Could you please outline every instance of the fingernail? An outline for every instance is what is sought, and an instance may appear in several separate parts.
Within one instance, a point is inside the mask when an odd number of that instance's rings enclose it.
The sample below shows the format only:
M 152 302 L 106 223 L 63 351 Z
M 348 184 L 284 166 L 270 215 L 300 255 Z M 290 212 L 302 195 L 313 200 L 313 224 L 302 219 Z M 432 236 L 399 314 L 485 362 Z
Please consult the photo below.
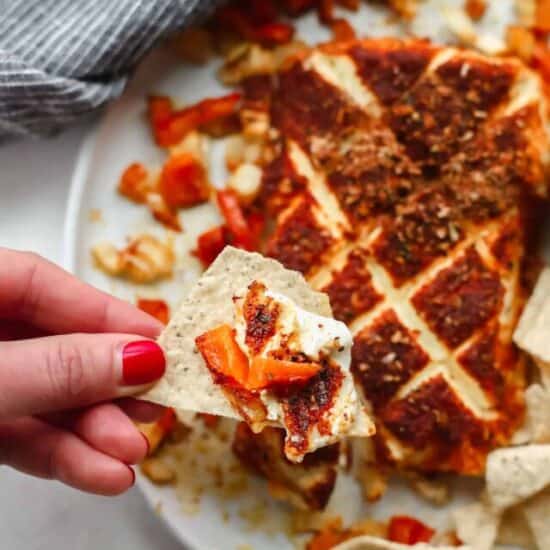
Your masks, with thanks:
M 131 342 L 125 345 L 122 352 L 122 376 L 124 384 L 129 385 L 141 385 L 151 383 L 163 376 L 165 369 L 165 360 L 163 352 L 159 345 L 153 341 L 149 340 Z
M 136 479 L 136 475 L 134 469 L 132 467 L 128 466 L 129 471 L 130 470 L 132 477 L 131 487 L 134 486 Z
M 146 457 L 149 456 L 150 450 L 150 443 L 148 438 L 144 433 L 140 432 L 145 442 L 146 446 L 146 451 L 145 455 Z

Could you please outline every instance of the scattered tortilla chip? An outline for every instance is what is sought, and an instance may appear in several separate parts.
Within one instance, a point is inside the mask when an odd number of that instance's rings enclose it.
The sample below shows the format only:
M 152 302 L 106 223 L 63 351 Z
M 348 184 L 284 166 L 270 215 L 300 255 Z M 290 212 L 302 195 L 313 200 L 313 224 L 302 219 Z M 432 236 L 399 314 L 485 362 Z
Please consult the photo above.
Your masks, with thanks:
M 536 549 L 536 545 L 532 533 L 526 520 L 521 504 L 508 510 L 504 513 L 500 522 L 499 530 L 496 543 L 500 545 L 507 545 L 521 548 L 523 550 L 527 550 Z
M 483 497 L 481 500 L 456 509 L 451 512 L 452 518 L 454 522 L 456 533 L 459 539 L 466 543 L 472 548 L 476 550 L 490 550 L 494 548 L 500 521 L 500 515 Z
M 547 490 L 540 493 L 531 498 L 525 503 L 523 508 L 526 520 L 531 530 L 537 548 L 541 550 L 545 550 L 550 548 L 550 525 L 549 521 L 550 501 L 550 491 Z
M 300 307 L 317 315 L 332 316 L 328 296 L 312 290 L 300 274 L 286 269 L 277 261 L 227 246 L 192 289 L 159 338 L 159 343 L 167 352 L 167 368 L 164 377 L 150 390 L 142 398 L 178 409 L 207 413 L 238 419 L 242 419 L 228 401 L 221 388 L 213 383 L 211 375 L 195 345 L 196 337 L 213 328 L 227 322 L 233 315 L 233 296 L 255 279 L 263 279 L 272 290 L 286 295 Z
M 527 421 L 530 431 L 531 443 L 550 443 L 550 393 L 539 384 L 533 384 L 527 388 L 525 395 L 527 411 Z
M 550 370 L 550 347 L 548 344 L 548 340 L 550 332 L 550 268 L 546 267 L 541 273 L 534 290 L 526 305 L 514 334 L 514 340 L 521 349 L 530 354 L 540 367 Z
M 534 445 L 499 449 L 489 453 L 486 470 L 486 482 L 489 501 L 495 510 L 504 510 L 527 499 L 540 491 L 550 484 L 550 445 Z
M 397 543 L 367 535 L 354 538 L 335 546 L 333 550 L 409 550 L 413 549 L 416 550 L 473 550 L 473 548 L 469 546 L 435 546 L 424 543 L 419 543 L 412 546 L 410 545 Z

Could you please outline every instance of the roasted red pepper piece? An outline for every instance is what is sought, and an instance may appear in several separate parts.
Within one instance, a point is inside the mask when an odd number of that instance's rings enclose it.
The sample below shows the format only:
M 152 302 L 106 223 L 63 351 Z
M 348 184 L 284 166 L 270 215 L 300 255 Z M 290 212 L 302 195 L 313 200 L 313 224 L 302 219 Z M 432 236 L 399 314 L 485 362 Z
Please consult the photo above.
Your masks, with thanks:
M 334 41 L 341 41 L 354 40 L 356 37 L 356 33 L 354 29 L 347 20 L 343 19 L 334 19 L 330 24 L 333 35 Z
M 216 258 L 223 249 L 228 244 L 227 231 L 225 227 L 219 226 L 202 233 L 197 240 L 197 248 L 192 252 L 202 263 L 207 268 Z
M 535 29 L 545 32 L 550 32 L 550 0 L 538 0 L 537 3 L 535 18 Z
M 360 1 L 361 0 L 336 0 L 337 4 L 349 10 L 356 11 L 359 9 Z
M 163 167 L 160 179 L 160 192 L 168 206 L 175 208 L 181 208 L 193 206 L 207 201 L 210 194 L 210 188 L 205 170 L 201 162 L 197 160 L 194 156 L 188 153 L 180 153 L 170 157 Z
M 267 46 L 287 43 L 293 38 L 294 30 L 291 24 L 273 21 L 269 21 L 259 25 L 254 15 L 253 11 L 247 12 L 233 6 L 226 6 L 219 10 L 217 14 L 218 20 L 222 25 L 235 32 L 246 40 L 253 42 L 257 42 Z
M 169 308 L 167 304 L 164 300 L 158 299 L 148 299 L 140 298 L 137 302 L 137 307 L 143 311 L 154 317 L 164 324 L 167 324 L 169 319 Z
M 283 9 L 288 13 L 293 16 L 298 15 L 314 7 L 317 1 L 318 0 L 282 0 Z
M 261 26 L 255 30 L 255 36 L 257 41 L 265 45 L 274 45 L 285 44 L 291 41 L 294 34 L 294 30 L 293 26 L 287 23 L 277 22 L 268 23 Z
M 163 96 L 149 96 L 148 101 L 148 117 L 155 141 L 160 146 L 166 146 L 173 142 L 173 138 L 171 132 L 170 125 L 173 113 L 173 105 L 170 98 Z
M 246 3 L 245 9 L 249 10 L 250 17 L 253 22 L 260 25 L 267 23 L 270 23 L 276 20 L 277 16 L 277 8 L 273 0 L 251 0 Z
M 126 168 L 121 177 L 119 182 L 118 189 L 119 193 L 138 203 L 143 203 L 146 199 L 146 186 L 148 175 L 148 170 L 140 163 L 133 163 Z
M 435 531 L 422 522 L 414 518 L 407 516 L 393 516 L 390 520 L 388 527 L 388 537 L 390 541 L 412 545 L 421 542 L 429 542 L 434 535 Z
M 550 86 L 550 49 L 541 43 L 537 43 L 534 49 L 533 54 L 532 63 L 534 68 L 538 70 L 544 80 L 546 84 Z
M 201 419 L 206 427 L 210 429 L 211 429 L 215 428 L 219 423 L 221 417 L 214 415 L 206 413 L 198 413 L 198 415 Z
M 233 239 L 232 244 L 236 247 L 251 251 L 255 249 L 256 245 L 256 240 L 252 231 L 245 217 L 237 196 L 233 190 L 227 189 L 217 192 L 217 201 L 221 212 L 226 222 L 226 225 Z
M 318 16 L 321 23 L 326 24 L 331 23 L 334 19 L 334 0 L 319 0 L 317 7 Z
M 239 93 L 232 93 L 222 97 L 206 99 L 194 105 L 178 110 L 173 110 L 171 101 L 167 98 L 155 96 L 149 98 L 149 117 L 156 143 L 160 146 L 165 147 L 177 144 L 191 131 L 216 120 L 233 114 L 241 96 Z

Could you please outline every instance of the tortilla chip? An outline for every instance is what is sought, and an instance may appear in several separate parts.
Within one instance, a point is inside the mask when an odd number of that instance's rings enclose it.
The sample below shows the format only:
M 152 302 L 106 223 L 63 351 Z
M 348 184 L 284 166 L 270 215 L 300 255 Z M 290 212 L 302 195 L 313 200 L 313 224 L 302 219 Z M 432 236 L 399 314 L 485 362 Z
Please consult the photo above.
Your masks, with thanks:
M 453 510 L 451 513 L 455 528 L 458 538 L 476 550 L 490 550 L 494 548 L 500 521 L 500 514 L 484 499 Z
M 499 449 L 491 452 L 488 456 L 486 471 L 486 482 L 489 501 L 495 510 L 504 510 L 527 499 L 542 490 L 550 484 L 550 445 L 532 445 Z
M 550 347 L 548 344 L 548 339 L 550 332 L 550 268 L 546 267 L 541 273 L 534 290 L 522 314 L 514 335 L 514 340 L 519 347 L 532 356 L 541 368 L 550 370 Z
M 521 504 L 508 510 L 504 513 L 500 522 L 499 530 L 496 543 L 500 545 L 507 545 L 521 548 L 523 550 L 537 549 L 530 527 L 527 523 L 525 515 Z
M 393 542 L 367 535 L 354 538 L 335 546 L 333 550 L 411 550 L 411 548 L 415 550 L 471 550 L 470 546 L 455 546 L 451 547 L 447 546 L 435 546 L 424 543 L 419 543 L 412 546 Z
M 525 395 L 527 412 L 527 421 L 530 431 L 531 443 L 550 443 L 550 393 L 539 384 L 533 384 L 527 388 Z
M 523 507 L 526 520 L 530 528 L 536 543 L 536 547 L 542 550 L 550 549 L 550 524 L 548 518 L 550 507 L 550 491 L 546 490 L 536 495 L 527 501 Z
M 269 288 L 287 296 L 303 309 L 322 316 L 332 316 L 328 296 L 311 289 L 301 274 L 286 269 L 277 261 L 227 246 L 194 286 L 159 338 L 160 345 L 166 350 L 167 368 L 164 377 L 142 397 L 150 401 L 183 410 L 189 410 L 240 419 L 240 415 L 232 407 L 220 387 L 214 384 L 210 373 L 195 345 L 196 337 L 215 327 L 233 320 L 233 296 L 256 279 L 264 280 Z

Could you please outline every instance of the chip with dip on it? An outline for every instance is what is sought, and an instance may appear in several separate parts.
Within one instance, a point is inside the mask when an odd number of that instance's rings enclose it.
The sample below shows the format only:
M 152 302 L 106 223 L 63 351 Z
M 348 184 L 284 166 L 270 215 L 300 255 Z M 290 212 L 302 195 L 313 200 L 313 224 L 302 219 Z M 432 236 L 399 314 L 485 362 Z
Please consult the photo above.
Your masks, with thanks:
M 167 374 L 143 397 L 170 407 L 244 420 L 256 434 L 268 426 L 283 428 L 286 433 L 284 448 L 285 456 L 293 462 L 300 462 L 305 454 L 350 436 L 370 436 L 376 431 L 355 389 L 350 369 L 352 337 L 344 323 L 333 319 L 327 295 L 311 290 L 301 275 L 257 254 L 227 247 L 196 284 L 159 338 L 167 358 Z

